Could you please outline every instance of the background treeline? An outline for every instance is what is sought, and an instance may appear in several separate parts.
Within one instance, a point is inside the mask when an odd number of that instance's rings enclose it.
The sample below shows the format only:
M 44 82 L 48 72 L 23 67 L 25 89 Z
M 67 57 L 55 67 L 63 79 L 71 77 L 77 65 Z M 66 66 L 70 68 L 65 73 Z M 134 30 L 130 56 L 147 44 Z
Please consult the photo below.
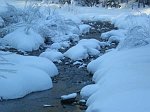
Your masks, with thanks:
M 127 4 L 131 2 L 134 3 L 136 2 L 138 5 L 138 7 L 145 7 L 146 5 L 150 6 L 150 0 L 34 0 L 32 1 L 37 1 L 52 2 L 65 4 L 67 2 L 69 4 L 72 2 L 76 2 L 74 3 L 79 4 L 83 6 L 92 6 L 100 4 L 104 7 L 109 7 L 107 6 L 114 7 L 119 7 L 120 5 L 118 4 L 122 3 L 126 3 Z

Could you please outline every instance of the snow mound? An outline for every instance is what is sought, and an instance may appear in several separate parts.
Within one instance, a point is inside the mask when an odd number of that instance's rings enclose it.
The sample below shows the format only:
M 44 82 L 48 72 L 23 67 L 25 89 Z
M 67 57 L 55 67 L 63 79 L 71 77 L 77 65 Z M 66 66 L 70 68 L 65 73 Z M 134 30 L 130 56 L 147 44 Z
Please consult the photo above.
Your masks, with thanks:
M 28 51 L 37 50 L 40 46 L 40 45 L 44 43 L 44 39 L 38 34 L 31 29 L 30 29 L 28 33 L 25 32 L 25 28 L 24 27 L 20 27 L 22 28 L 19 28 L 11 33 L 7 34 L 2 40 L 1 38 L 1 42 L 2 44 L 12 46 L 12 47 L 17 49 L 19 50 Z
M 50 47 L 50 49 L 54 49 L 57 50 L 66 48 L 70 47 L 70 43 L 71 44 L 69 41 L 65 41 L 63 42 L 59 42 L 53 43 Z
M 112 30 L 105 33 L 102 33 L 101 36 L 102 39 L 108 40 L 108 42 L 119 42 L 125 39 L 126 37 L 126 35 L 127 31 L 122 29 L 118 29 L 120 30 Z
M 92 85 L 88 85 L 83 88 L 82 89 L 80 93 L 81 97 L 82 95 L 84 99 L 87 99 L 93 94 L 97 91 L 98 87 L 96 84 L 90 84 Z
M 95 49 L 100 50 L 100 43 L 101 45 L 100 41 L 99 41 L 95 39 L 81 39 L 78 44 L 83 46 L 87 48 L 91 48 Z
M 63 95 L 62 94 L 61 99 L 64 100 L 75 98 L 77 97 L 77 93 L 71 93 L 73 94 Z
M 101 44 L 100 41 L 99 41 L 95 39 L 83 39 L 81 40 L 80 40 L 76 46 L 74 46 L 68 50 L 64 53 L 64 56 L 70 58 L 72 60 L 77 61 L 75 60 L 80 60 L 88 58 L 90 56 L 99 56 L 100 52 L 99 52 Z
M 89 32 L 91 27 L 92 26 L 85 24 L 81 24 L 83 25 L 79 25 L 79 27 L 81 34 L 85 34 Z
M 0 90 L 1 88 L 0 97 L 2 97 L 4 99 L 13 99 L 22 97 L 32 92 L 46 90 L 46 89 L 50 89 L 52 87 L 52 83 L 51 79 L 46 72 L 43 71 L 39 69 L 32 67 L 25 66 L 21 65 L 13 65 L 5 66 L 7 65 L 1 66 L 0 64 L 0 66 L 2 69 L 6 69 L 6 71 L 1 73 L 0 82 Z M 8 72 L 7 70 L 8 68 Z
M 68 50 L 64 53 L 64 56 L 70 58 L 70 59 L 76 61 L 74 60 L 79 60 L 86 59 L 88 56 L 87 50 L 82 46 L 81 45 L 77 45 L 75 46 L 74 46 Z
M 45 90 L 49 89 L 53 87 L 51 77 L 58 74 L 58 71 L 55 65 L 50 61 L 44 58 L 31 56 L 23 56 L 15 54 L 3 52 L 0 52 L 1 56 L 1 60 L 0 69 L 1 67 L 0 73 L 1 71 L 0 78 L 0 88 L 1 92 L 0 93 L 0 97 L 3 99 L 14 99 L 23 97 L 28 94 L 33 92 Z
M 149 98 L 150 98 L 148 95 L 150 91 L 150 83 L 149 85 L 150 79 L 150 74 L 149 76 L 150 70 L 149 68 L 150 64 L 150 52 L 146 52 L 150 50 L 150 45 L 147 45 L 142 47 L 130 49 L 122 50 L 120 51 L 114 50 L 110 52 L 105 54 L 97 59 L 88 64 L 88 68 L 87 66 L 88 71 L 94 73 L 93 79 L 98 87 L 95 93 L 95 91 L 91 94 L 90 89 L 93 87 L 85 87 L 86 89 L 83 88 L 84 92 L 83 97 L 89 97 L 88 101 L 87 102 L 88 107 L 87 112 L 100 111 L 107 112 L 111 112 L 109 111 L 115 112 L 119 110 L 120 112 L 135 111 L 139 112 L 147 110 L 145 111 L 149 112 L 150 108 L 148 105 L 150 102 Z
M 58 62 L 63 58 L 63 54 L 60 52 L 59 52 L 56 50 L 47 49 L 46 51 L 40 54 L 40 57 L 44 57 L 52 61 L 53 62 Z
M 9 63 L 10 60 L 10 62 L 19 64 L 19 65 L 21 64 L 22 65 L 34 67 L 40 69 L 44 71 L 51 77 L 52 77 L 58 74 L 58 72 L 57 68 L 54 63 L 47 59 L 42 57 L 29 56 L 25 56 L 14 54 L 7 53 L 10 55 L 5 55 L 5 57 Z

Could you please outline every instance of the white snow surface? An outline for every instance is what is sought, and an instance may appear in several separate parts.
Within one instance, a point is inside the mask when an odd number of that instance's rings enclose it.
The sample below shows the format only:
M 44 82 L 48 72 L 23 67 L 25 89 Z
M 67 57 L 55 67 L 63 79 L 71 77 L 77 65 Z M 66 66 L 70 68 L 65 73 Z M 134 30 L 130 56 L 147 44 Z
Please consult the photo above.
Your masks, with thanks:
M 100 52 L 99 49 L 100 51 L 101 42 L 95 39 L 81 39 L 78 43 L 78 44 L 72 47 L 64 53 L 64 56 L 70 58 L 72 60 L 77 61 L 75 60 L 80 60 L 88 58 L 90 56 L 99 56 Z
M 80 45 L 77 45 L 72 47 L 64 53 L 64 56 L 70 58 L 70 59 L 75 61 L 78 60 L 86 59 L 88 56 L 87 49 Z
M 91 27 L 90 25 L 82 24 L 83 25 L 79 25 L 79 27 L 81 34 L 85 34 L 88 33 Z
M 150 101 L 149 92 L 150 94 L 150 83 L 149 85 L 150 78 L 150 74 L 149 76 L 150 70 L 149 68 L 150 64 L 150 52 L 148 52 L 150 49 L 150 45 L 147 45 L 142 47 L 117 51 L 119 50 L 114 50 L 110 52 L 105 54 L 97 59 L 88 64 L 87 68 L 89 72 L 94 73 L 93 80 L 96 84 L 92 87 L 92 85 L 89 87 L 85 87 L 81 90 L 81 94 L 88 99 L 87 103 L 88 107 L 87 112 L 103 111 L 104 112 L 114 112 L 118 111 L 122 112 L 133 111 L 139 112 L 143 111 L 148 112 L 150 109 L 149 105 Z M 95 91 L 97 92 L 91 92 L 91 87 L 93 91 L 97 90 Z M 95 86 L 99 88 L 95 89 Z
M 5 25 L 4 21 L 0 16 L 0 28 L 4 26 Z
M 52 88 L 53 85 L 52 84 L 51 77 L 58 74 L 58 71 L 55 65 L 50 61 L 46 59 L 41 57 L 27 56 L 23 56 L 15 54 L 13 54 L 9 52 L 0 52 L 1 56 L 0 73 L 0 97 L 4 99 L 14 99 L 23 97 L 28 94 L 33 92 L 40 91 Z
M 62 58 L 63 60 L 63 54 L 60 52 L 56 50 L 48 49 L 46 49 L 46 51 L 40 54 L 40 57 L 44 57 L 52 61 L 53 62 L 59 62 Z
M 44 43 L 44 39 L 37 33 L 31 29 L 30 29 L 28 33 L 25 32 L 25 27 L 20 27 L 22 28 L 19 28 L 11 33 L 7 34 L 4 38 L 1 39 L 1 42 L 2 44 L 12 46 L 12 47 L 20 50 L 27 51 L 37 50 L 40 46 L 41 45 Z
M 77 93 L 71 93 L 73 94 L 63 95 L 62 94 L 61 99 L 64 100 L 75 98 L 77 97 Z
M 127 31 L 123 29 L 118 29 L 120 30 L 113 30 L 103 33 L 102 32 L 101 38 L 107 40 L 109 41 L 107 42 L 119 41 L 123 40 L 127 37 L 126 36 Z

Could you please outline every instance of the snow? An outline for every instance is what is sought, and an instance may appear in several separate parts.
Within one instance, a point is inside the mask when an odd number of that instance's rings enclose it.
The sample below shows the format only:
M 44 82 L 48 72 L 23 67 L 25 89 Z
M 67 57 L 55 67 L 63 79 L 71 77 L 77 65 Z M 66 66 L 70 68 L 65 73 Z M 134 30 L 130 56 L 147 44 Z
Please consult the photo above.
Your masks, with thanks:
M 0 13 L 6 11 L 6 5 L 5 0 L 1 0 L 0 9 Z
M 125 39 L 126 37 L 127 31 L 123 29 L 118 29 L 120 30 L 112 30 L 101 34 L 101 38 L 107 40 L 109 41 L 107 42 L 120 41 L 121 41 Z
M 71 41 L 64 41 L 62 42 L 58 42 L 51 44 L 49 48 L 52 49 L 57 50 L 62 49 L 69 48 L 71 43 L 69 42 Z
M 99 41 L 95 39 L 81 39 L 78 43 L 78 45 L 81 45 L 85 47 L 86 48 L 91 48 L 99 50 L 100 48 L 100 41 Z
M 0 28 L 4 26 L 5 25 L 4 21 L 0 16 Z
M 75 61 L 78 60 L 86 59 L 88 56 L 87 51 L 84 47 L 80 45 L 77 45 L 72 47 L 64 53 L 64 56 L 70 58 L 70 59 Z
M 61 96 L 61 99 L 64 100 L 75 98 L 77 97 L 77 93 L 74 93 L 70 94 Z
M 50 5 L 51 11 L 56 13 L 47 14 L 50 12 L 46 11 L 42 5 L 40 10 L 44 17 L 37 20 L 32 29 L 29 30 L 28 34 L 24 32 L 24 27 L 20 27 L 0 40 L 2 44 L 8 45 L 20 50 L 28 51 L 37 50 L 44 42 L 44 37 L 48 38 L 54 44 L 49 45 L 48 49 L 38 57 L 28 56 L 22 56 L 14 54 L 3 55 L 7 61 L 0 65 L 0 91 L 1 89 L 0 96 L 4 99 L 13 99 L 22 97 L 29 93 L 48 89 L 52 87 L 51 77 L 57 75 L 58 71 L 53 62 L 61 60 L 64 56 L 76 62 L 72 64 L 82 65 L 78 68 L 85 66 L 85 65 L 76 60 L 81 60 L 86 59 L 90 56 L 100 56 L 100 48 L 108 45 L 112 42 L 120 42 L 118 48 L 110 50 L 104 55 L 100 57 L 88 64 L 87 68 L 89 72 L 93 73 L 93 80 L 95 84 L 88 85 L 81 90 L 81 94 L 84 99 L 88 99 L 87 103 L 88 107 L 87 112 L 97 112 L 101 111 L 106 112 L 144 112 L 149 112 L 150 108 L 149 104 L 150 98 L 149 96 L 150 92 L 150 84 L 149 86 L 150 78 L 149 74 L 150 72 L 150 44 L 150 33 L 149 18 L 150 10 L 149 8 L 134 10 L 127 8 L 122 8 L 118 9 L 112 8 L 107 9 L 99 7 L 91 7 L 71 6 L 65 5 L 60 7 L 60 5 Z M 82 20 L 101 21 L 108 21 L 114 24 L 118 29 L 103 33 L 101 36 L 104 39 L 108 40 L 108 42 L 103 42 L 93 39 L 83 39 L 79 41 L 79 34 L 86 34 L 89 30 L 90 26 L 82 23 Z M 72 41 L 79 44 L 72 47 L 63 54 L 57 50 L 62 49 L 69 48 Z M 72 98 L 76 97 L 76 93 L 73 94 L 62 96 L 62 99 Z M 0 12 L 5 10 L 4 4 L 4 0 L 1 1 L 0 8 Z M 3 19 L 0 19 L 0 27 L 4 25 Z M 64 63 L 68 65 L 68 62 Z
M 40 46 L 41 45 L 44 43 L 44 39 L 37 33 L 31 29 L 30 29 L 28 33 L 25 32 L 25 28 L 24 27 L 20 27 L 22 28 L 19 28 L 11 33 L 10 33 L 3 37 L 5 38 L 1 39 L 1 42 L 2 44 L 12 46 L 12 47 L 17 49 L 19 50 L 28 51 L 37 50 Z
M 64 53 L 64 56 L 69 58 L 74 61 L 79 60 L 85 59 L 89 57 L 89 55 L 92 56 L 98 56 L 100 53 L 99 49 L 100 51 L 101 42 L 95 39 L 81 39 L 78 43 L 78 44 L 72 47 Z
M 46 49 L 46 51 L 40 54 L 40 57 L 44 57 L 52 61 L 53 62 L 59 62 L 62 58 L 63 60 L 63 54 L 62 53 L 57 51 L 57 50 Z
M 60 35 L 62 36 L 58 35 L 57 35 L 51 38 L 52 41 L 56 43 L 58 42 L 61 43 L 65 41 L 72 41 L 70 40 L 74 41 L 78 41 L 79 39 L 79 35 L 73 34 L 70 34 L 66 35 Z
M 83 34 L 84 34 L 88 33 L 91 27 L 90 25 L 82 24 L 83 25 L 79 25 L 80 32 Z
M 88 107 L 87 112 L 99 111 L 101 110 L 104 112 L 112 111 L 113 112 L 119 111 L 123 112 L 130 111 L 141 111 L 145 109 L 146 109 L 146 111 L 150 110 L 150 107 L 148 106 L 149 102 L 149 97 L 147 93 L 149 93 L 150 89 L 149 80 L 150 82 L 150 75 L 149 77 L 150 69 L 149 70 L 150 62 L 150 52 L 148 52 L 150 49 L 150 45 L 145 45 L 147 46 L 140 47 L 138 48 L 128 49 L 117 51 L 119 50 L 114 50 L 110 52 L 105 54 L 97 59 L 88 64 L 88 71 L 94 74 L 93 79 L 94 80 L 96 84 L 92 87 L 93 86 L 83 88 L 81 91 L 83 97 L 89 97 L 88 101 L 87 102 Z M 92 92 L 92 96 L 90 91 L 91 87 L 94 91 L 95 86 L 99 88 L 94 92 Z
M 23 97 L 28 94 L 33 92 L 45 90 L 49 89 L 53 87 L 51 77 L 58 74 L 58 71 L 55 65 L 50 61 L 44 58 L 31 56 L 23 56 L 15 54 L 8 52 L 0 52 L 1 56 L 0 73 L 1 71 L 0 78 L 0 91 L 1 89 L 0 96 L 4 99 L 14 99 Z
M 88 85 L 84 87 L 83 87 L 80 93 L 81 97 L 82 95 L 84 99 L 88 99 L 91 95 L 95 93 L 99 88 L 96 84 L 90 84 L 92 85 Z

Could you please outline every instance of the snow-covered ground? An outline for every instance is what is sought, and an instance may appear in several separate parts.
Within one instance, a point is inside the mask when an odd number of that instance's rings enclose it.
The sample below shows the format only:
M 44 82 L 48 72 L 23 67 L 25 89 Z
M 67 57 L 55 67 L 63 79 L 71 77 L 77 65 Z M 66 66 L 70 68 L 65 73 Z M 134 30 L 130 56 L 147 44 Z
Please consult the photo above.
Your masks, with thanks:
M 150 45 L 147 45 L 142 47 L 117 51 L 119 50 L 114 50 L 106 54 L 91 62 L 88 66 L 88 71 L 94 74 L 93 79 L 93 80 L 96 84 L 92 85 L 88 87 L 88 86 L 82 89 L 81 94 L 83 97 L 88 98 L 87 106 L 88 105 L 89 106 L 87 112 L 100 111 L 106 112 L 110 111 L 114 112 L 119 111 L 123 112 L 132 111 L 140 112 L 143 111 L 148 112 L 150 109 L 149 104 L 150 96 L 149 98 L 150 86 L 149 82 L 150 80 L 150 75 L 149 77 L 150 71 L 150 52 L 148 52 L 150 49 Z
M 1 89 L 0 95 L 1 99 L 13 99 L 22 97 L 32 92 L 40 91 L 52 88 L 52 82 L 51 77 L 52 77 L 58 74 L 58 71 L 55 65 L 50 61 L 46 59 L 41 57 L 27 56 L 23 56 L 15 54 L 8 52 L 0 52 L 0 91 Z
M 21 56 L 14 54 L 5 55 L 3 51 L 0 66 L 0 91 L 1 89 L 0 96 L 5 99 L 10 99 L 22 97 L 28 93 L 48 89 L 52 87 L 51 76 L 57 75 L 58 73 L 56 66 L 50 61 L 54 61 L 58 62 L 65 57 L 67 57 L 74 61 L 88 58 L 89 55 L 94 56 L 94 55 L 99 56 L 100 52 L 99 51 L 102 43 L 93 39 L 87 39 L 79 40 L 79 35 L 89 31 L 90 26 L 82 24 L 82 20 L 103 21 L 109 21 L 115 25 L 119 29 L 103 33 L 100 37 L 106 40 L 106 44 L 115 41 L 120 42 L 116 50 L 112 50 L 88 64 L 87 70 L 95 75 L 93 77 L 94 84 L 84 87 L 81 91 L 82 98 L 88 99 L 87 103 L 88 107 L 87 112 L 111 112 L 117 112 L 115 111 L 124 112 L 130 111 L 135 112 L 149 112 L 150 110 L 149 104 L 150 100 L 149 93 L 150 95 L 150 68 L 150 44 L 150 8 L 138 9 L 124 8 L 116 9 L 112 8 L 108 9 L 97 7 L 82 7 L 52 5 L 48 9 L 42 6 L 40 10 L 43 14 L 42 18 L 34 19 L 36 20 L 30 23 L 34 24 L 28 32 L 24 32 L 19 26 L 14 30 L 3 38 L 1 42 L 2 46 L 6 44 L 20 50 L 30 51 L 38 49 L 44 42 L 44 40 L 49 40 L 53 42 L 44 53 L 41 54 L 40 57 L 33 57 Z M 64 53 L 59 52 L 59 49 L 69 48 L 72 41 L 79 44 L 72 47 Z M 25 22 L 27 24 L 23 24 L 23 27 L 27 26 L 30 24 Z M 26 41 L 22 44 L 21 40 Z M 1 11 L 6 8 L 2 7 Z M 0 21 L 3 25 L 3 20 Z

